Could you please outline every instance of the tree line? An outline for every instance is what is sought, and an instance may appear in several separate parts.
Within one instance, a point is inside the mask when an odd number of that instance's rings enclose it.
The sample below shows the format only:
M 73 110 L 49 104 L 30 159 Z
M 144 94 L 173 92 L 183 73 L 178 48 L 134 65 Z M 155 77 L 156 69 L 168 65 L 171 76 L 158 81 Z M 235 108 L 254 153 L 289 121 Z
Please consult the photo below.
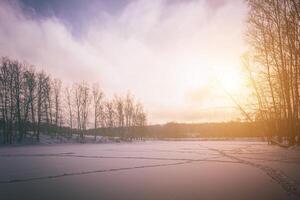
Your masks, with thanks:
M 61 80 L 54 78 L 42 71 L 37 71 L 35 67 L 6 57 L 2 57 L 0 65 L 0 136 L 4 144 L 11 144 L 15 142 L 21 142 L 26 137 L 34 138 L 39 142 L 41 133 L 48 134 L 53 137 L 65 136 L 70 138 L 75 132 L 83 142 L 85 134 L 89 128 L 97 129 L 104 128 L 109 131 L 110 129 L 117 128 L 123 137 L 130 135 L 133 130 L 145 126 L 147 122 L 147 116 L 141 103 L 136 101 L 133 95 L 129 92 L 124 96 L 116 95 L 110 99 L 106 98 L 98 84 L 91 85 L 86 82 L 75 83 L 70 86 L 64 86 Z M 94 134 L 96 139 L 97 132 L 95 130 Z
M 248 29 L 246 34 L 249 50 L 243 58 L 245 69 L 246 69 L 255 102 L 254 106 L 255 112 L 251 119 L 264 123 L 264 135 L 270 139 L 277 138 L 279 142 L 286 141 L 289 145 L 300 144 L 300 98 L 299 94 L 300 82 L 300 0 L 247 0 L 249 8 Z
M 233 121 L 229 122 L 220 122 L 198 123 L 180 123 L 170 122 L 166 124 L 162 125 L 151 125 L 147 127 L 146 137 L 153 138 L 162 138 L 160 139 L 169 138 L 216 138 L 220 139 L 245 138 L 257 138 L 261 136 L 260 132 L 262 128 L 262 124 L 257 122 L 253 123 L 254 122 L 246 122 Z

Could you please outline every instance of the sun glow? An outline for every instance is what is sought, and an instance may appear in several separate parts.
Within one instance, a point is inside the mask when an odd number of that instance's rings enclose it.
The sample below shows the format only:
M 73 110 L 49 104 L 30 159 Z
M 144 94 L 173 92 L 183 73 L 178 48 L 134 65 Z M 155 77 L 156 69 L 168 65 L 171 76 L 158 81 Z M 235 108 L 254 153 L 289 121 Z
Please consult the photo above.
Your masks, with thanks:
M 236 93 L 241 91 L 242 89 L 242 75 L 238 68 L 236 67 L 237 68 L 232 68 L 225 70 L 222 71 L 218 73 L 217 77 L 220 87 L 228 92 L 232 92 Z

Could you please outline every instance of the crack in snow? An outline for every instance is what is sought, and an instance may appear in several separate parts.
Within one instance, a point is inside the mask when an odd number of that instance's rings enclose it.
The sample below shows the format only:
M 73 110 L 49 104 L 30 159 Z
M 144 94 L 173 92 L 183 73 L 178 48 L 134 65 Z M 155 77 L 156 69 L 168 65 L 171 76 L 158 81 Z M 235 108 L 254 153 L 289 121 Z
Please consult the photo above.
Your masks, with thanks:
M 183 162 L 171 163 L 164 164 L 148 165 L 136 166 L 132 167 L 116 168 L 107 169 L 99 170 L 95 170 L 79 172 L 66 173 L 55 175 L 36 177 L 32 177 L 21 179 L 1 180 L 0 179 L 0 184 L 5 184 L 22 182 L 26 182 L 39 180 L 50 179 L 59 178 L 69 176 L 73 176 L 90 174 L 94 173 L 109 172 L 118 171 L 129 170 L 145 168 L 160 167 L 168 166 L 179 165 L 187 164 L 197 162 L 212 162 L 231 163 L 239 163 L 241 162 L 233 161 L 229 161 L 213 159 L 178 159 L 176 160 L 180 160 Z
M 243 156 L 239 158 L 241 158 L 254 160 L 263 161 L 272 162 L 276 162 L 288 164 L 300 164 L 300 161 L 299 160 L 295 160 L 279 159 L 274 159 L 260 158 L 256 158 Z
M 148 168 L 160 167 L 169 166 L 186 164 L 192 162 L 190 161 L 186 161 L 182 162 L 172 163 L 165 164 L 147 165 L 137 166 L 131 167 L 115 168 L 99 170 L 95 170 L 78 172 L 65 173 L 56 175 L 45 176 L 35 177 L 20 179 L 4 180 L 0 181 L 0 184 L 17 183 L 22 182 L 26 182 L 40 180 L 51 179 L 64 177 L 71 176 L 85 175 L 90 174 L 107 172 L 120 171 L 137 169 Z
M 207 147 L 207 149 L 217 152 L 226 157 L 239 161 L 240 163 L 255 167 L 263 171 L 264 172 L 280 185 L 291 197 L 300 197 L 300 183 L 292 179 L 283 173 L 282 171 L 274 169 L 268 166 L 252 162 L 248 161 L 232 155 L 230 155 L 219 149 L 211 148 Z

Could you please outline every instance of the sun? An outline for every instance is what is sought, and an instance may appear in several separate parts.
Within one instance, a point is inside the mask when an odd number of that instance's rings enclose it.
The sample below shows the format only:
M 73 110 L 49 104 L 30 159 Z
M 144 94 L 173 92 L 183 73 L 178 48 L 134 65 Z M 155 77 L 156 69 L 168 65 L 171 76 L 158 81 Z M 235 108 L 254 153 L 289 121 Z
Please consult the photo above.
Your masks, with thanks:
M 228 92 L 238 92 L 241 90 L 242 84 L 242 79 L 241 72 L 240 72 L 236 69 L 233 68 L 231 69 L 222 70 L 222 72 L 218 73 L 218 81 L 220 85 L 220 87 Z

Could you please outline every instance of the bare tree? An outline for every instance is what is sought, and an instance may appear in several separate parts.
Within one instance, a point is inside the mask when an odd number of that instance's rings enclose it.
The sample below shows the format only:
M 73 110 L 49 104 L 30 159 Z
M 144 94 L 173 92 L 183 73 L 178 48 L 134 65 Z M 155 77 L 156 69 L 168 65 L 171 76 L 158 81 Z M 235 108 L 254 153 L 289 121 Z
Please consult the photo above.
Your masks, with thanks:
M 54 103 L 55 110 L 54 112 L 55 130 L 56 128 L 55 133 L 58 137 L 57 132 L 58 127 L 60 127 L 62 122 L 62 118 L 61 103 L 61 90 L 62 84 L 60 80 L 58 79 L 54 79 L 53 84 Z
M 45 75 L 42 75 L 42 96 L 43 94 L 42 103 L 41 101 L 43 109 L 42 111 L 43 117 L 45 117 L 47 133 L 52 135 L 52 130 L 51 128 L 53 124 L 53 91 L 51 77 L 43 73 Z
M 38 142 L 40 138 L 41 127 L 43 118 L 43 117 L 47 118 L 44 116 L 48 114 L 46 113 L 47 105 L 47 96 L 46 92 L 44 88 L 48 78 L 46 74 L 43 72 L 41 72 L 37 74 L 37 98 L 36 96 L 37 102 L 37 129 L 36 138 Z
M 130 92 L 128 92 L 125 99 L 124 106 L 125 121 L 125 125 L 127 130 L 127 134 L 129 134 L 130 130 L 130 128 L 132 125 L 133 111 L 134 107 L 133 106 L 134 98 Z
M 124 134 L 125 119 L 124 108 L 124 99 L 121 97 L 117 95 L 115 95 L 114 98 L 114 104 L 116 116 L 117 123 L 116 124 L 119 130 L 119 134 L 123 136 Z
M 77 84 L 75 86 L 75 102 L 76 106 L 77 122 L 78 128 L 80 131 L 81 135 L 81 139 L 84 139 L 84 135 L 83 134 L 86 129 L 87 129 L 88 117 L 91 100 L 90 99 L 90 91 L 88 84 L 85 82 L 81 82 L 83 83 Z
M 93 87 L 93 96 L 94 112 L 94 125 L 95 133 L 94 138 L 96 141 L 96 132 L 99 125 L 100 119 L 102 112 L 102 100 L 104 95 L 102 91 L 100 89 L 98 84 L 94 84 Z
M 75 94 L 74 97 L 74 101 L 76 109 L 77 124 L 77 128 L 78 130 L 82 130 L 81 123 L 82 125 L 81 120 L 81 105 L 82 107 L 81 103 L 82 99 L 81 89 L 79 84 L 74 84 L 73 88 L 74 88 L 73 90 Z
M 65 90 L 66 91 L 65 95 L 66 95 L 65 97 L 67 110 L 68 116 L 68 124 L 71 129 L 73 129 L 73 118 L 74 112 L 72 100 L 72 88 L 66 87 Z
M 105 113 L 106 117 L 106 127 L 111 128 L 115 127 L 115 112 L 113 102 L 109 101 L 106 101 L 104 104 Z
M 18 138 L 19 143 L 23 138 L 23 123 L 21 114 L 22 98 L 21 100 L 22 86 L 22 78 L 23 80 L 22 74 L 23 76 L 22 70 L 22 66 L 16 61 L 15 61 L 11 63 L 12 65 L 12 73 L 13 85 L 12 83 L 13 88 L 12 89 L 14 96 L 13 96 L 15 103 L 16 120 L 18 132 L 19 137 Z
M 1 87 L 0 93 L 1 97 L 1 109 L 3 125 L 3 143 L 12 143 L 12 122 L 13 118 L 11 113 L 12 109 L 10 108 L 12 104 L 10 101 L 12 101 L 12 98 L 10 98 L 11 93 L 10 88 L 11 90 L 10 84 L 12 84 L 12 82 L 10 74 L 10 60 L 7 58 L 2 58 L 1 63 L 1 75 L 0 79 Z
M 36 135 L 36 119 L 35 115 L 36 109 L 35 110 L 36 91 L 37 85 L 36 74 L 32 66 L 31 68 L 26 70 L 24 73 L 24 116 L 24 120 L 25 122 L 29 121 L 31 124 L 32 130 L 34 135 Z M 29 115 L 31 116 L 31 120 L 28 119 Z

